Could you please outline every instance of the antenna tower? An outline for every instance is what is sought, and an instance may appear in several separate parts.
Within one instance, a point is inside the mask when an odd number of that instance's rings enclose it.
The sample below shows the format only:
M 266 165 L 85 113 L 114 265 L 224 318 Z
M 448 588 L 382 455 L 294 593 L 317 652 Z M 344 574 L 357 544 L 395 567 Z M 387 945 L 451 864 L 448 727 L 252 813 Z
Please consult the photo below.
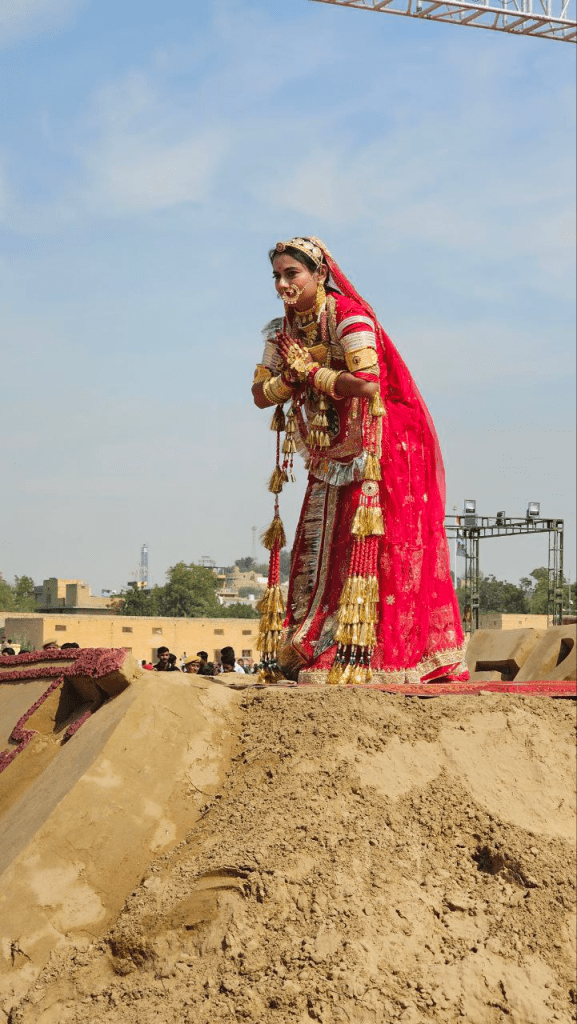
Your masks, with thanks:
M 148 545 L 144 543 L 141 549 L 141 554 L 139 570 L 139 580 L 145 588 L 148 588 L 149 582 L 148 550 Z

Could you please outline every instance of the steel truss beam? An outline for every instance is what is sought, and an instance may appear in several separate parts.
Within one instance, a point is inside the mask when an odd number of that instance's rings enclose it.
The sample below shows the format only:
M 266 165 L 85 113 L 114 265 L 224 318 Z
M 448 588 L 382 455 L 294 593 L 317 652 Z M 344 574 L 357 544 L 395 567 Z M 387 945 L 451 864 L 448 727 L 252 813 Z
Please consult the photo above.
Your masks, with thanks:
M 575 0 L 492 0 L 485 2 L 470 2 L 466 0 L 312 0 L 316 2 L 436 21 L 452 23 L 521 35 L 553 39 L 568 42 L 577 42 L 577 22 L 575 18 Z
M 480 552 L 480 539 L 528 534 L 548 534 L 548 579 L 547 612 L 548 622 L 552 618 L 554 624 L 561 624 L 563 611 L 563 560 L 564 520 L 558 519 L 486 517 L 460 514 L 445 517 L 445 528 L 448 538 L 457 538 L 465 543 L 465 580 L 467 607 L 465 618 L 465 631 L 472 632 L 479 628 Z

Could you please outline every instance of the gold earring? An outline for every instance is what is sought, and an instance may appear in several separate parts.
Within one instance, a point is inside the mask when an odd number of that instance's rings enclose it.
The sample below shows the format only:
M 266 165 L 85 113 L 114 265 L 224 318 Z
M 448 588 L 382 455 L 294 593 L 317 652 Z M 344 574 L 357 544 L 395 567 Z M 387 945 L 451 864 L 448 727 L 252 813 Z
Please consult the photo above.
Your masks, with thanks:
M 324 303 L 326 298 L 326 292 L 324 286 L 324 282 L 320 279 L 317 284 L 315 300 L 315 310 L 317 315 Z

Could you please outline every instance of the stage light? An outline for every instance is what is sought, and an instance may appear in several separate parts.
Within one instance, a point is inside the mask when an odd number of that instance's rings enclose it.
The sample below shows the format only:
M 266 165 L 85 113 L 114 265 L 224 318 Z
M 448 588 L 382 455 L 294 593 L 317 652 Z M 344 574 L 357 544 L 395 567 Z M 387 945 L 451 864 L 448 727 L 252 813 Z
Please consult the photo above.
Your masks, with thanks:
M 469 527 L 476 526 L 477 522 L 476 511 L 476 500 L 469 499 L 464 501 L 464 523 L 465 527 Z
M 529 502 L 527 508 L 526 517 L 528 520 L 538 518 L 540 514 L 540 502 Z

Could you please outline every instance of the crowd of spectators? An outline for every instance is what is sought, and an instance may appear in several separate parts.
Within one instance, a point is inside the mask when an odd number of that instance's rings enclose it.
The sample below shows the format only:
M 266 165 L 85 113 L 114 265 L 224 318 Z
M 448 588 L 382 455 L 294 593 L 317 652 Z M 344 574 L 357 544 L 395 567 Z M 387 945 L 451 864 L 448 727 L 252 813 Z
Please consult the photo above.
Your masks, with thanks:
M 145 659 L 141 661 L 142 668 L 149 671 L 182 671 L 183 673 L 204 675 L 213 677 L 219 674 L 232 672 L 243 675 L 256 673 L 257 667 L 251 659 L 236 659 L 234 649 L 230 646 L 223 647 L 220 652 L 220 659 L 213 662 L 208 660 L 208 652 L 200 651 L 193 657 L 188 657 L 185 652 L 180 659 L 180 668 L 177 662 L 177 656 L 169 651 L 168 647 L 163 646 L 158 649 L 157 654 L 158 659 L 155 665 Z
M 213 662 L 209 661 L 208 652 L 201 650 L 193 657 L 188 657 L 185 652 L 181 657 L 179 666 L 177 657 L 167 646 L 161 646 L 157 651 L 157 661 L 155 665 L 146 659 L 142 659 L 140 663 L 142 668 L 148 671 L 167 672 L 181 671 L 188 674 L 204 675 L 213 677 L 222 673 L 255 674 L 258 670 L 257 666 L 252 659 L 244 658 L 237 659 L 234 650 L 231 646 L 225 646 L 221 649 L 219 658 Z M 11 640 L 7 637 L 0 646 L 0 655 L 5 656 L 14 656 L 16 652 Z M 55 638 L 49 638 L 42 646 L 42 650 L 58 649 L 59 646 Z M 79 644 L 75 642 L 67 642 L 61 645 L 60 649 L 79 649 Z

